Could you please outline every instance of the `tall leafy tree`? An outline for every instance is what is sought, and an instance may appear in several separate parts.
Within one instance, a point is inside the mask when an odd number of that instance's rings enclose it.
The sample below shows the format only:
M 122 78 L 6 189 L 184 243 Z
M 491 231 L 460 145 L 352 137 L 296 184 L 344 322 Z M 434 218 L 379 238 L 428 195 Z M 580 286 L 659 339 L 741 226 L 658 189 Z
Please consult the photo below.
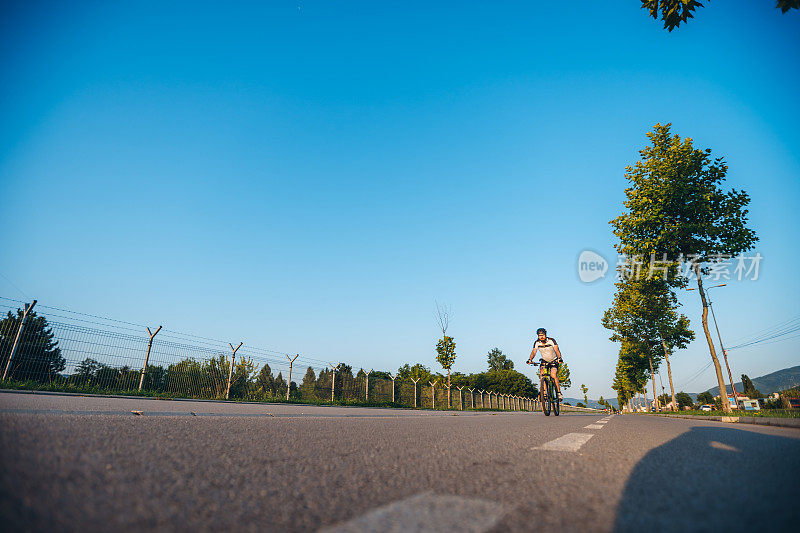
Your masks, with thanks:
M 270 366 L 265 363 L 255 380 L 255 387 L 257 392 L 262 396 L 274 396 L 274 378 Z
M 303 399 L 310 399 L 315 397 L 315 389 L 316 375 L 313 368 L 309 366 L 304 376 L 300 386 L 300 394 Z
M 670 132 L 670 124 L 657 124 L 648 135 L 651 144 L 640 151 L 641 159 L 632 167 L 626 167 L 626 178 L 630 184 L 626 191 L 625 212 L 610 222 L 619 241 L 616 247 L 620 253 L 630 257 L 658 257 L 675 264 L 686 259 L 696 279 L 702 304 L 702 322 L 711 357 L 717 374 L 720 390 L 725 390 L 724 379 L 708 326 L 708 306 L 702 278 L 712 264 L 751 249 L 757 240 L 755 232 L 747 227 L 749 196 L 746 192 L 733 189 L 725 192 L 722 187 L 728 169 L 723 158 L 711 159 L 711 149 L 695 149 L 691 138 L 682 139 Z M 724 398 L 723 407 L 729 412 L 728 400 Z
M 762 393 L 756 389 L 750 378 L 746 375 L 742 374 L 741 378 L 744 391 L 744 395 L 752 399 L 762 398 L 764 397 Z
M 694 334 L 689 328 L 689 319 L 684 315 L 678 315 L 677 310 L 679 304 L 672 288 L 685 286 L 685 278 L 679 277 L 677 265 L 673 263 L 662 266 L 665 269 L 658 272 L 636 273 L 623 278 L 616 283 L 617 290 L 611 308 L 605 312 L 602 322 L 605 327 L 613 331 L 611 340 L 619 341 L 625 338 L 640 345 L 637 353 L 646 356 L 651 378 L 659 367 L 662 359 L 666 359 L 670 386 L 674 402 L 675 395 L 669 359 L 672 348 L 685 348 L 694 338 Z M 655 382 L 653 378 L 653 396 L 656 397 Z M 628 270 L 628 263 L 622 265 L 622 271 Z
M 490 370 L 509 370 L 514 368 L 514 363 L 498 348 L 496 347 L 489 351 L 487 358 L 488 366 Z
M 420 363 L 413 364 L 413 366 L 407 363 L 400 367 L 397 372 L 400 379 L 405 380 L 417 380 L 426 383 L 434 378 L 429 368 Z
M 682 391 L 676 394 L 679 409 L 682 410 L 686 407 L 691 407 L 693 404 L 691 397 L 688 393 Z
M 588 388 L 585 384 L 581 384 L 580 388 L 582 392 L 584 395 L 584 403 L 587 407 L 588 405 Z
M 697 402 L 702 405 L 714 405 L 714 398 L 712 394 L 707 391 L 697 394 Z
M 704 7 L 704 4 L 697 0 L 641 0 L 642 8 L 648 11 L 649 16 L 657 20 L 660 18 L 664 24 L 664 28 L 670 32 L 681 24 L 686 22 L 693 17 L 693 12 L 700 7 Z M 800 0 L 776 0 L 776 8 L 785 14 L 791 9 L 796 9 L 800 8 Z
M 451 387 L 450 372 L 456 357 L 456 345 L 454 339 L 447 334 L 451 318 L 451 312 L 448 306 L 444 305 L 440 306 L 437 301 L 436 305 L 437 317 L 437 321 L 442 332 L 442 338 L 437 342 L 436 349 L 437 354 L 436 360 L 447 372 L 448 409 L 451 405 Z
M 45 317 L 30 310 L 15 356 L 10 366 L 8 376 L 18 380 L 32 380 L 42 382 L 49 382 L 56 378 L 66 367 L 66 360 L 62 355 L 54 334 Z M 11 353 L 23 315 L 23 309 L 18 309 L 16 314 L 8 312 L 6 317 L 0 320 L 0 375 L 5 368 Z
M 562 362 L 559 366 L 557 373 L 557 375 L 561 389 L 564 390 L 568 389 L 571 385 L 570 371 L 568 366 L 566 362 Z

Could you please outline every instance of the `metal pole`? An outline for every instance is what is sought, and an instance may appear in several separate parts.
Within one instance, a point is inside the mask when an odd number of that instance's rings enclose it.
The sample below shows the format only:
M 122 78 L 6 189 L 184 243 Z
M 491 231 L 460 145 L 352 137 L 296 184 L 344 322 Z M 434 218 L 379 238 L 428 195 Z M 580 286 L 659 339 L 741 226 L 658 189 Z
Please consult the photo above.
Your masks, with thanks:
M 289 400 L 289 395 L 291 387 L 292 377 L 293 364 L 294 360 L 298 358 L 300 354 L 296 354 L 293 358 L 290 358 L 287 354 L 286 357 L 290 362 L 289 377 L 287 386 L 287 390 L 286 399 Z
M 414 407 L 417 408 L 417 382 L 422 378 L 417 378 L 416 380 L 412 378 L 409 378 L 413 381 L 414 385 Z
M 146 328 L 149 338 L 144 365 L 143 365 L 140 377 L 139 390 L 143 389 L 143 382 L 151 351 L 153 340 L 156 335 L 162 328 L 161 324 L 155 332 L 151 332 L 149 327 Z
M 236 353 L 243 343 L 241 341 L 238 346 L 234 349 L 231 343 L 228 343 L 232 351 L 232 358 L 231 363 L 229 369 L 229 373 L 226 391 L 226 400 L 229 399 L 229 395 L 231 383 L 233 366 L 234 366 L 235 356 Z
M 392 403 L 395 403 L 395 381 L 397 377 L 397 375 L 392 376 L 392 374 L 389 374 L 391 379 L 392 379 Z
M 368 372 L 366 372 L 366 378 L 365 397 L 365 401 L 368 402 L 369 400 L 369 376 L 373 369 L 372 369 Z
M 33 300 L 31 304 L 25 304 L 22 317 L 14 343 L 5 368 L 4 370 L 2 379 L 5 381 L 12 361 L 17 351 L 27 318 L 30 313 L 37 302 L 37 300 Z

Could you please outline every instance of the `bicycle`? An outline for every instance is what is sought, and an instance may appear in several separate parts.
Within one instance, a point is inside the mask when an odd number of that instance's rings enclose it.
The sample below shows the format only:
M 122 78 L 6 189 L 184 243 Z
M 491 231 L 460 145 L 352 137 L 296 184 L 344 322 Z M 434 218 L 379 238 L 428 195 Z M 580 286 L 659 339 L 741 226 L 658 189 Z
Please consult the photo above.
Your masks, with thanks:
M 549 372 L 547 372 L 543 375 L 540 374 L 540 400 L 543 412 L 545 416 L 549 416 L 552 409 L 554 415 L 559 417 L 560 411 L 560 403 L 561 401 L 558 396 L 558 392 L 553 379 Z M 546 368 L 550 365 L 542 361 L 541 363 L 531 362 L 527 363 L 537 367 L 542 363 Z

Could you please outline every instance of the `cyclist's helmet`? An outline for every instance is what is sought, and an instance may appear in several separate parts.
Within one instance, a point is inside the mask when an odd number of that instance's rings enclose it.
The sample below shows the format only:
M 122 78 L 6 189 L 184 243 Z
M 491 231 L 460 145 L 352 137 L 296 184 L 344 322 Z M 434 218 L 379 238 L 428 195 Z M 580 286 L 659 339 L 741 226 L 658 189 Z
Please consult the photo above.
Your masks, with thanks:
M 545 328 L 538 328 L 536 333 L 539 334 L 545 334 L 547 333 Z

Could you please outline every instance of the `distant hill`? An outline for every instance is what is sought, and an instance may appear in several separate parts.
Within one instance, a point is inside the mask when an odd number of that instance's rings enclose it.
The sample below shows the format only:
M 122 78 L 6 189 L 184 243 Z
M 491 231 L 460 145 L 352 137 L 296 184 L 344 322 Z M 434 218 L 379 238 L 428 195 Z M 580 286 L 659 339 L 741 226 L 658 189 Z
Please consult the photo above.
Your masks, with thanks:
M 783 369 L 760 377 L 751 378 L 755 388 L 765 395 L 791 388 L 800 384 L 800 366 Z M 718 386 L 706 391 L 715 396 L 720 392 Z M 743 389 L 741 382 L 736 382 L 737 391 L 741 392 Z M 726 389 L 729 394 L 732 393 L 730 385 L 726 385 Z
M 576 398 L 564 397 L 564 402 L 568 403 L 572 406 L 576 406 L 578 402 L 584 403 L 583 398 Z M 595 400 L 589 399 L 588 403 L 589 403 L 588 407 L 591 408 L 600 409 L 604 408 Z M 610 398 L 606 401 L 616 408 L 617 408 L 617 398 Z

